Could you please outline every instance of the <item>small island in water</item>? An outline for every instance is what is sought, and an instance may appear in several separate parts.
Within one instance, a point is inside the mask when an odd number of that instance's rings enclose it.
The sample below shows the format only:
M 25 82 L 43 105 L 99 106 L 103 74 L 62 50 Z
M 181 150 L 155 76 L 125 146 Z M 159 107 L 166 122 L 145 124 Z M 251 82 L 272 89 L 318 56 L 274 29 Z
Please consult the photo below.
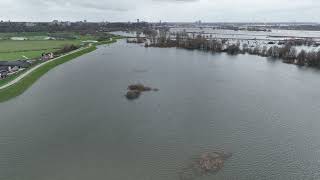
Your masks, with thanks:
M 159 89 L 155 88 L 150 88 L 152 87 L 145 86 L 142 84 L 131 84 L 133 85 L 129 85 L 127 89 L 128 89 L 128 91 L 125 96 L 126 96 L 127 99 L 130 100 L 138 99 L 140 96 L 142 92 L 151 91 L 159 91 Z

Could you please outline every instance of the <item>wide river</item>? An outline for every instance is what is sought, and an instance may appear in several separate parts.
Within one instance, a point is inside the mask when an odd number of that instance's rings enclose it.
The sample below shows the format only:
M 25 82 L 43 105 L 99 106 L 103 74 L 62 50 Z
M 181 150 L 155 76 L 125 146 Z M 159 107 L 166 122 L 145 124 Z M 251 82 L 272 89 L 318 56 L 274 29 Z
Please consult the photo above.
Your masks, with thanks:
M 320 179 L 320 71 L 284 64 L 276 60 L 247 55 L 232 56 L 177 49 L 146 48 L 121 41 L 115 44 L 102 46 L 97 50 L 60 66 L 46 74 L 22 95 L 0 105 L 0 180 L 179 180 L 178 174 L 190 163 L 192 157 L 198 156 L 202 153 L 220 150 L 233 153 L 232 157 L 226 161 L 223 169 L 215 174 L 197 178 L 206 180 L 219 179 L 249 180 L 272 179 L 286 180 L 293 179 Z M 128 84 L 140 82 L 161 90 L 157 92 L 146 92 L 137 101 L 127 101 L 124 96 Z

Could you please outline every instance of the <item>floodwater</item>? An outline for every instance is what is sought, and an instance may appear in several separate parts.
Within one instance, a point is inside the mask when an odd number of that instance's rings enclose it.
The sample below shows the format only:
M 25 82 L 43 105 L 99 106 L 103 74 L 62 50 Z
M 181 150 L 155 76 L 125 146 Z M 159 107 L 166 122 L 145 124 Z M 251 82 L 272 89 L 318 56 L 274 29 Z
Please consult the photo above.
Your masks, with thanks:
M 296 30 L 290 30 L 270 29 L 273 31 L 267 32 L 269 31 L 263 32 L 265 31 L 250 31 L 240 30 L 238 31 L 222 29 L 204 28 L 171 28 L 170 31 L 173 32 L 177 32 L 186 31 L 187 33 L 192 35 L 194 33 L 206 34 L 208 36 L 214 38 L 240 39 L 273 40 L 282 40 L 300 38 L 311 38 L 314 40 L 319 41 L 320 39 L 320 31 L 316 31 Z
M 320 71 L 284 64 L 278 61 L 250 55 L 229 56 L 225 54 L 213 54 L 205 52 L 176 49 L 146 48 L 122 41 L 115 44 L 102 46 L 96 51 L 59 66 L 45 75 L 22 95 L 0 105 L 0 180 L 96 180 L 100 179 L 117 180 L 179 180 L 179 172 L 190 163 L 190 159 L 203 153 L 219 150 L 233 153 L 232 157 L 226 161 L 223 169 L 216 174 L 195 178 L 199 179 L 232 179 L 239 180 L 262 179 L 320 179 Z M 145 92 L 137 101 L 127 101 L 124 96 L 127 86 L 132 83 L 143 83 L 154 88 L 160 88 L 159 92 Z

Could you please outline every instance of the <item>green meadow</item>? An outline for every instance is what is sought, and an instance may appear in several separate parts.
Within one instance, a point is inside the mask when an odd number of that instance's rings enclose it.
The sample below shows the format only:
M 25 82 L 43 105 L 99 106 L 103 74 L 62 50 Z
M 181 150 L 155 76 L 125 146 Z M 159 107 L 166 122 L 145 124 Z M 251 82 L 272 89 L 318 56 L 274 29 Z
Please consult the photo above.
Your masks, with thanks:
M 4 40 L 0 41 L 0 60 L 13 60 L 24 59 L 24 55 L 28 58 L 36 58 L 41 56 L 41 53 L 46 52 L 51 52 L 57 50 L 61 48 L 65 45 L 72 44 L 78 45 L 81 44 L 81 40 L 26 40 L 22 41 L 10 40 Z
M 68 32 L 66 33 L 53 33 L 37 32 L 35 33 L 29 32 L 27 33 L 0 33 L 0 60 L 14 60 L 25 59 L 25 57 L 31 59 L 40 57 L 42 53 L 55 51 L 62 48 L 63 46 L 72 44 L 76 45 L 80 45 L 82 41 L 89 40 L 96 40 L 97 37 L 90 35 L 81 35 L 77 33 Z M 28 39 L 26 40 L 10 40 L 14 37 L 23 37 Z M 63 37 L 61 38 L 57 38 L 57 40 L 47 40 L 46 37 Z

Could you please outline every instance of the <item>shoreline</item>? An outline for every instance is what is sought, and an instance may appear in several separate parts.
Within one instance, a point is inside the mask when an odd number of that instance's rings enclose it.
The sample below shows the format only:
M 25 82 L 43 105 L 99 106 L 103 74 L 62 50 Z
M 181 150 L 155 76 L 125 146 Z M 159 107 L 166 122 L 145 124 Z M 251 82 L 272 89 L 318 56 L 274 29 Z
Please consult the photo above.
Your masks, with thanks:
M 64 57 L 75 53 L 86 49 L 90 47 L 86 47 L 84 48 L 80 48 L 76 50 L 70 52 L 61 56 L 50 60 L 42 63 L 38 64 L 35 66 L 21 73 L 13 79 L 7 82 L 1 86 L 0 85 L 0 90 L 4 89 L 12 85 L 13 85 L 22 79 L 26 76 L 34 71 L 39 68 L 53 61 L 59 60 L 59 59 Z
M 117 39 L 111 39 L 113 40 L 100 42 L 93 44 L 92 44 L 87 47 L 78 49 L 72 52 L 66 54 L 57 58 L 51 60 L 37 65 L 34 67 L 15 77 L 15 78 L 8 82 L 0 86 L 0 103 L 3 102 L 7 101 L 20 95 L 25 92 L 28 88 L 32 86 L 35 82 L 52 69 L 62 64 L 72 60 L 76 58 L 96 50 L 98 45 L 109 44 L 117 42 Z

